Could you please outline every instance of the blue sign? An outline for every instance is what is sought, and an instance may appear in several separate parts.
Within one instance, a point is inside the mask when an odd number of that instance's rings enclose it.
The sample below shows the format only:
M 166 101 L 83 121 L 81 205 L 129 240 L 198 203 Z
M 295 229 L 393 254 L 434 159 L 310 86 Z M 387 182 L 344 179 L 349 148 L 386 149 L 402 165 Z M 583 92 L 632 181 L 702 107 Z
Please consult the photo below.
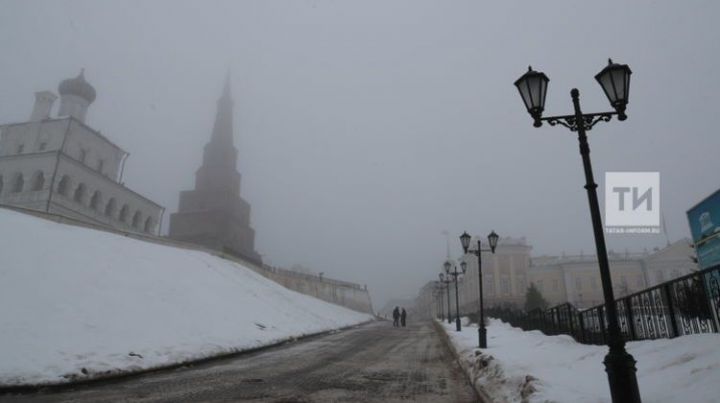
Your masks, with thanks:
M 706 269 L 720 264 L 720 189 L 687 211 L 687 215 L 700 269 Z

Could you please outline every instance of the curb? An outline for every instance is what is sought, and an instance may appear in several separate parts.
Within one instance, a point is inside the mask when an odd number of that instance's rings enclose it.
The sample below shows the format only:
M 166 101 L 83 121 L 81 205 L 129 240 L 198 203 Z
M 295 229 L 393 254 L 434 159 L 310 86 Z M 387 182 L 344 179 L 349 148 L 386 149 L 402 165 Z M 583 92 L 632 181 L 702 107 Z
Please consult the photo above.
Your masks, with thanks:
M 432 321 L 435 329 L 446 346 L 453 356 L 465 375 L 469 383 L 479 397 L 481 402 L 489 403 L 493 403 L 494 401 L 490 396 L 486 394 L 484 390 L 477 385 L 472 378 L 470 371 L 463 365 L 463 361 L 454 345 L 451 341 L 449 336 L 442 325 L 437 320 L 433 319 Z
M 196 365 L 237 358 L 254 353 L 260 352 L 281 346 L 301 341 L 305 341 L 376 322 L 376 319 L 363 322 L 339 328 L 304 335 L 297 337 L 289 337 L 271 344 L 238 351 L 228 352 L 192 360 L 184 361 L 150 368 L 110 373 L 101 373 L 95 376 L 80 380 L 58 383 L 12 385 L 0 386 L 0 396 L 11 394 L 17 395 L 44 392 L 59 392 L 73 389 L 82 386 L 109 384 L 136 377 L 153 373 L 172 370 L 184 367 L 192 367 Z

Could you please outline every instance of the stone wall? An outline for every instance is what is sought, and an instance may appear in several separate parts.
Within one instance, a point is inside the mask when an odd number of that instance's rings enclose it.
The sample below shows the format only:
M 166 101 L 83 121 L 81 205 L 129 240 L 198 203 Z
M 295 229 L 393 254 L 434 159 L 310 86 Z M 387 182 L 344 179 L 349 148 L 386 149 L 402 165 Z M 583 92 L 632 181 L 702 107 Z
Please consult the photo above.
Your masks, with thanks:
M 332 279 L 321 276 L 312 275 L 264 265 L 256 271 L 266 277 L 290 289 L 313 297 L 358 311 L 373 314 L 373 309 L 370 297 L 367 288 L 358 284 Z

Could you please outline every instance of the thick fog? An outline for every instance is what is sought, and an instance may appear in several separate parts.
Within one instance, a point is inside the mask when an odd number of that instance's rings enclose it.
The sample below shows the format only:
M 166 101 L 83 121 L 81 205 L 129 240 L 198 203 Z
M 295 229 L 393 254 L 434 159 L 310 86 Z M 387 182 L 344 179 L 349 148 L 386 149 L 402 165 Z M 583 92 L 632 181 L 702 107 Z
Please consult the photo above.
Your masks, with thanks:
M 586 113 L 612 109 L 593 77 L 611 58 L 633 69 L 627 122 L 600 123 L 589 134 L 594 170 L 602 193 L 605 171 L 660 171 L 662 209 L 671 241 L 689 236 L 685 210 L 718 188 L 720 138 L 715 120 L 720 96 L 720 49 L 717 25 L 720 3 L 711 1 L 556 2 L 400 1 L 14 1 L 0 1 L 0 123 L 28 120 L 35 90 L 57 90 L 58 83 L 85 68 L 85 76 L 99 94 L 89 109 L 87 123 L 130 152 L 123 177 L 128 186 L 165 206 L 164 228 L 177 207 L 179 191 L 191 189 L 213 122 L 226 71 L 231 71 L 235 110 L 235 143 L 238 148 L 243 197 L 251 203 L 257 250 L 273 265 L 301 264 L 329 276 L 369 285 L 377 309 L 389 298 L 414 296 L 424 282 L 434 279 L 446 254 L 446 230 L 454 256 L 460 255 L 458 236 L 463 231 L 484 235 L 493 229 L 502 236 L 526 237 L 535 254 L 595 253 L 577 137 L 564 128 L 534 128 L 513 83 L 530 65 L 550 76 L 546 115 L 571 113 L 570 88 L 578 87 Z M 638 251 L 666 244 L 661 235 L 608 235 L 609 249 Z

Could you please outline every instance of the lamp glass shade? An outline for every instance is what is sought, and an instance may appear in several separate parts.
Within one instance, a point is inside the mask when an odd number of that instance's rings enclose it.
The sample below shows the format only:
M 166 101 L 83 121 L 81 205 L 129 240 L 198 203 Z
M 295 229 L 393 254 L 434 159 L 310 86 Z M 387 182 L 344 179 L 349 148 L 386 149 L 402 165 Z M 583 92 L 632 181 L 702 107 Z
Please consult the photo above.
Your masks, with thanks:
M 465 274 L 467 270 L 467 263 L 464 261 L 462 261 L 460 265 L 461 267 L 462 273 Z
M 444 281 L 444 275 L 443 273 L 439 273 L 439 277 L 441 283 L 442 282 Z
M 603 70 L 598 73 L 595 77 L 605 93 L 611 105 L 620 113 L 625 109 L 629 99 L 629 88 L 631 71 L 628 65 L 617 64 L 609 60 L 608 64 Z
M 449 261 L 446 261 L 444 264 L 444 269 L 446 273 L 448 273 L 450 272 L 451 264 Z
M 494 253 L 496 247 L 499 239 L 499 235 L 494 232 L 494 229 L 488 236 L 488 240 L 490 247 L 491 251 Z
M 548 78 L 544 73 L 535 71 L 530 66 L 528 71 L 514 83 L 518 89 L 522 99 L 529 113 L 535 118 L 539 118 L 543 111 L 546 98 Z
M 467 232 L 464 232 L 460 237 L 461 244 L 463 249 L 466 254 L 470 245 L 471 237 Z

